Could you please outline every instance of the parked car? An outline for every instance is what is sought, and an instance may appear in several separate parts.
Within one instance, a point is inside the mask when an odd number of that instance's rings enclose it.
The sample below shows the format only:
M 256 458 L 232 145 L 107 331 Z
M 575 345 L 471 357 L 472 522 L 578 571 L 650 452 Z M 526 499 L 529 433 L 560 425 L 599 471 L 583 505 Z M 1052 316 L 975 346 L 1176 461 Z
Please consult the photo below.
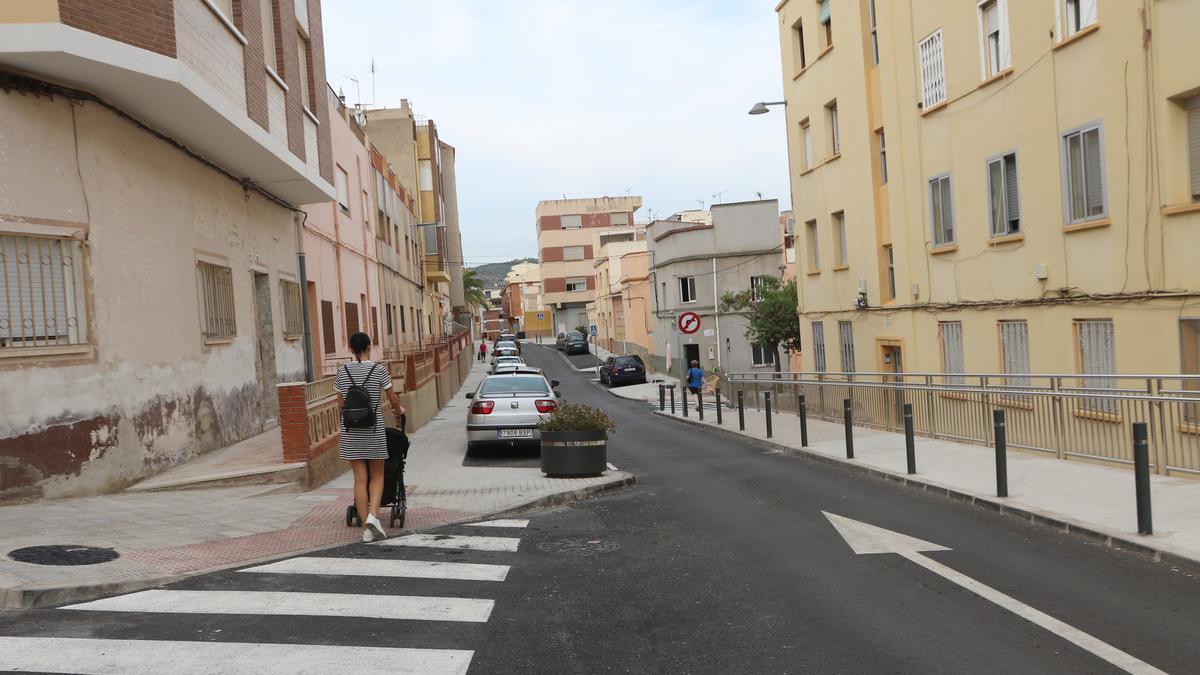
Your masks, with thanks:
M 640 356 L 636 355 L 623 355 L 608 358 L 600 367 L 600 382 L 609 387 L 633 383 L 633 384 L 646 383 L 647 379 L 645 365 Z
M 494 366 L 499 358 L 506 357 L 519 357 L 520 356 L 516 349 L 511 347 L 494 349 L 491 353 L 490 364 Z
M 476 449 L 482 445 L 493 444 L 511 445 L 540 441 L 538 423 L 558 407 L 559 395 L 553 388 L 558 386 L 557 380 L 548 380 L 540 373 L 524 368 L 510 373 L 486 375 L 475 391 L 465 396 L 473 401 L 467 415 L 466 426 L 469 449 Z
M 576 332 L 568 332 L 563 341 L 562 351 L 567 355 L 578 354 L 585 354 L 589 353 L 589 347 L 587 339 L 583 334 Z
M 494 350 L 505 349 L 515 349 L 519 355 L 520 351 L 520 347 L 519 343 L 509 340 L 501 339 L 496 341 L 493 348 Z
M 521 358 L 517 356 L 501 356 L 496 359 L 492 367 L 492 372 L 495 373 L 500 367 L 509 365 L 518 366 L 524 366 L 525 364 Z

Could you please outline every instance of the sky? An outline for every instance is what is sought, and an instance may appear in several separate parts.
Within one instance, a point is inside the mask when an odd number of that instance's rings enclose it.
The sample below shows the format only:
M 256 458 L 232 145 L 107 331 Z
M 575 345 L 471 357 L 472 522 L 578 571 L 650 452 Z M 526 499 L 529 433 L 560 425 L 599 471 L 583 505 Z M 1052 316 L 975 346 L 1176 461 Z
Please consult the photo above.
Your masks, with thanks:
M 781 107 L 759 117 L 746 114 L 753 102 L 781 100 L 782 82 L 774 0 L 333 0 L 322 2 L 327 80 L 352 103 L 392 108 L 408 98 L 416 114 L 435 120 L 442 140 L 456 147 L 459 212 L 465 263 L 471 265 L 537 256 L 534 210 L 541 199 L 642 195 L 639 222 L 714 203 L 777 198 L 782 210 L 789 207 L 785 125 Z M 375 59 L 374 94 L 369 68 Z

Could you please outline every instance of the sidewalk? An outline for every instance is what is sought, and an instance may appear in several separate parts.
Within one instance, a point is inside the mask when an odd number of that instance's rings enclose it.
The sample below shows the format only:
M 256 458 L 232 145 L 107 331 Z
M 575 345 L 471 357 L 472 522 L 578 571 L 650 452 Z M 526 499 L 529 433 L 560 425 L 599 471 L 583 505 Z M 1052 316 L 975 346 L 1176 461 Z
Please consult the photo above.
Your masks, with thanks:
M 790 454 L 804 455 L 901 481 L 923 489 L 934 489 L 972 502 L 1103 541 L 1107 545 L 1138 551 L 1166 561 L 1200 564 L 1200 480 L 1151 475 L 1152 508 L 1155 534 L 1146 537 L 1137 533 L 1134 478 L 1132 469 L 1082 461 L 1071 461 L 1010 449 L 1007 462 L 1009 498 L 996 498 L 994 449 L 987 447 L 919 437 L 915 439 L 917 474 L 907 476 L 904 435 L 854 427 L 854 460 L 845 460 L 844 426 L 814 419 L 808 421 L 809 447 L 801 447 L 798 417 L 792 412 L 773 416 L 773 439 L 766 440 L 764 412 L 746 408 L 746 432 L 738 432 L 737 410 L 725 408 L 720 433 L 746 437 L 757 444 Z M 650 402 L 657 412 L 657 384 L 613 388 L 613 395 Z M 685 421 L 680 408 L 674 419 L 716 431 L 715 412 L 706 406 L 704 423 L 698 420 L 694 405 Z M 672 417 L 668 411 L 659 415 Z
M 279 484 L 119 494 L 0 507 L 0 608 L 41 606 L 157 585 L 191 575 L 359 541 L 361 530 L 344 526 L 346 508 L 352 501 L 352 479 L 348 471 L 322 487 L 303 494 L 278 494 Z M 548 479 L 536 468 L 463 467 L 465 393 L 474 390 L 487 368 L 475 361 L 471 372 L 457 394 L 436 417 L 413 435 L 406 475 L 409 498 L 405 532 L 517 510 L 569 502 L 586 494 L 631 483 L 633 475 L 615 470 L 591 479 Z M 80 545 L 115 549 L 121 557 L 110 562 L 88 565 L 42 565 L 14 561 L 6 555 L 15 549 L 44 545 Z

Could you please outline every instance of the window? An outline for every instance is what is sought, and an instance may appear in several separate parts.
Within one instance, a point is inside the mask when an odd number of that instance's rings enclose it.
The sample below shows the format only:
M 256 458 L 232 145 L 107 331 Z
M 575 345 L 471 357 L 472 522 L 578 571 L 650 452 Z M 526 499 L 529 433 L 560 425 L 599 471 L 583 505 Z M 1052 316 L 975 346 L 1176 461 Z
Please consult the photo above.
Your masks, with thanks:
M 582 221 L 580 215 L 565 215 L 561 217 L 561 229 L 578 229 L 582 228 Z
M 325 354 L 332 354 L 336 352 L 336 342 L 334 322 L 334 311 L 332 302 L 328 301 L 321 301 L 322 333 L 322 338 Z
M 259 0 L 261 18 L 263 53 L 265 66 L 278 73 L 275 33 L 275 19 L 274 0 Z
M 377 307 L 373 306 L 371 308 L 371 332 L 372 344 L 377 346 L 379 343 L 379 328 Z
M 310 83 L 312 75 L 311 68 L 309 44 L 307 39 L 302 35 L 298 35 L 297 40 L 297 45 L 299 69 L 296 79 L 300 84 L 301 98 L 303 106 L 311 113 L 316 107 L 310 91 Z
M 1030 371 L 1029 343 L 1027 322 L 1023 320 L 998 321 L 1000 337 L 1002 372 L 1006 374 L 1019 375 L 1028 375 Z M 1006 377 L 1006 386 L 1029 387 L 1031 383 L 1030 377 Z
M 764 276 L 750 276 L 750 283 L 751 297 L 753 301 L 757 301 L 761 299 L 759 293 L 759 289 L 764 286 Z
M 794 227 L 795 219 L 792 217 L 787 217 L 785 225 L 785 235 L 794 235 Z
M 793 63 L 794 75 L 802 71 L 807 67 L 802 21 L 797 21 L 792 27 L 792 37 Z
M 939 246 L 951 244 L 955 242 L 951 189 L 951 180 L 949 174 L 934 178 L 929 181 L 930 193 L 930 206 L 932 230 L 932 239 L 934 246 Z
M 830 156 L 840 155 L 840 135 L 837 103 L 835 100 L 826 105 L 826 118 L 830 131 Z
M 884 245 L 886 260 L 886 265 L 887 287 L 888 299 L 895 299 L 896 295 L 896 279 L 895 274 L 894 251 L 892 245 Z
M 405 308 L 402 304 L 399 308 L 399 320 L 401 333 L 407 333 L 407 323 L 405 313 Z
M 309 28 L 308 21 L 308 5 L 307 0 L 294 0 L 293 4 L 294 8 L 294 13 L 299 26 L 307 33 Z
M 393 306 L 389 303 L 385 303 L 385 309 L 384 313 L 385 319 L 385 325 L 387 333 L 390 336 L 394 334 L 393 316 Z
M 1190 196 L 1193 203 L 1200 202 L 1200 96 L 1189 98 L 1186 104 L 1188 158 L 1190 179 Z
M 1008 33 L 1006 0 L 985 0 L 978 5 L 980 37 L 982 79 L 986 79 L 996 75 L 1012 65 Z
M 285 337 L 297 337 L 303 335 L 304 329 L 302 303 L 299 284 L 291 281 L 281 280 L 280 285 L 283 302 L 284 326 L 283 333 Z
M 1020 216 L 1018 192 L 1016 160 L 1015 153 L 1010 153 L 987 161 L 987 168 L 990 232 L 993 237 L 1016 233 L 1020 231 Z
M 348 173 L 340 166 L 336 166 L 335 176 L 338 204 L 342 212 L 346 214 L 350 214 L 349 202 Z
M 835 213 L 831 214 L 831 220 L 835 245 L 835 265 L 838 267 L 848 267 L 849 263 L 848 258 L 848 244 L 845 223 L 844 212 L 839 211 Z
M 226 18 L 232 21 L 233 17 L 232 4 L 232 0 L 209 0 L 210 5 L 217 8 Z
M 820 263 L 818 234 L 816 220 L 810 220 L 805 223 L 806 231 L 807 263 L 809 272 L 815 272 L 819 271 Z
M 872 62 L 875 66 L 879 64 L 879 52 L 875 0 L 869 0 L 869 17 L 870 39 L 872 51 Z
M 562 248 L 563 254 L 563 260 L 568 261 L 583 260 L 585 257 L 585 246 L 567 246 Z
M 1180 373 L 1184 375 L 1200 375 L 1200 319 L 1180 319 L 1181 364 Z M 1183 415 L 1184 421 L 1190 424 L 1200 424 L 1200 404 L 1194 403 L 1189 403 L 1183 405 Z M 1183 379 L 1181 389 L 1191 392 L 1190 396 L 1195 397 L 1200 390 L 1200 380 L 1192 379 Z
M 814 367 L 815 371 L 822 373 L 827 371 L 823 325 L 823 321 L 812 322 L 813 340 L 813 347 Z
M 587 289 L 586 277 L 570 277 L 566 279 L 566 291 L 571 292 L 586 291 Z
M 1064 162 L 1066 174 L 1066 194 L 1068 223 L 1074 223 L 1103 217 L 1106 211 L 1104 192 L 1103 164 L 1100 129 L 1099 125 L 1094 125 L 1072 131 L 1064 135 Z
M 1097 12 L 1097 0 L 1065 0 L 1066 20 L 1066 35 L 1071 36 L 1083 29 L 1096 23 L 1098 19 Z
M 939 341 L 942 354 L 942 370 L 946 375 L 943 380 L 947 384 L 963 384 L 966 380 L 961 376 L 965 372 L 962 330 L 962 322 L 954 321 L 952 322 L 938 322 L 938 329 Z
M 1077 320 L 1075 324 L 1077 344 L 1077 357 L 1080 373 L 1088 375 L 1115 375 L 1115 352 L 1113 322 L 1109 319 L 1099 320 Z M 1117 410 L 1117 400 L 1111 399 L 1082 398 L 1081 407 L 1098 411 L 1115 414 Z M 1090 389 L 1110 389 L 1115 387 L 1115 379 L 1108 377 L 1096 377 L 1083 380 L 1080 386 Z
M 769 366 L 773 367 L 775 364 L 775 359 L 773 350 L 767 347 L 756 345 L 752 345 L 752 363 L 754 367 L 765 367 Z
M 197 265 L 199 290 L 201 302 L 203 325 L 203 335 L 206 341 L 224 341 L 236 337 L 236 327 L 232 271 L 229 267 L 198 260 Z
M 0 234 L 0 355 L 17 354 L 22 348 L 53 347 L 88 344 L 87 306 L 82 241 L 70 238 Z
M 360 331 L 359 316 L 359 307 L 357 303 L 345 302 L 344 305 L 346 328 L 346 336 L 348 341 L 350 336 Z
M 830 0 L 819 0 L 819 23 L 821 27 L 819 31 L 821 38 L 821 47 L 823 50 L 832 46 L 832 28 Z
M 610 225 L 614 227 L 627 226 L 629 225 L 629 214 L 626 212 L 615 212 L 610 214 Z
M 886 141 L 883 129 L 876 131 L 876 140 L 878 148 L 878 153 L 880 169 L 880 177 L 881 185 L 887 184 L 888 180 L 887 160 L 886 149 Z
M 695 278 L 692 276 L 678 277 L 680 303 L 696 303 L 696 295 Z
M 926 110 L 945 101 L 947 96 L 944 69 L 944 62 L 942 33 L 940 29 L 921 41 L 918 46 L 922 88 L 922 108 Z
M 814 168 L 813 149 L 813 144 L 809 122 L 807 118 L 800 122 L 801 135 L 803 140 L 804 156 L 804 161 L 803 170 L 807 171 Z
M 838 321 L 840 353 L 842 372 L 849 373 L 855 372 L 855 361 L 853 335 L 852 323 L 849 321 Z

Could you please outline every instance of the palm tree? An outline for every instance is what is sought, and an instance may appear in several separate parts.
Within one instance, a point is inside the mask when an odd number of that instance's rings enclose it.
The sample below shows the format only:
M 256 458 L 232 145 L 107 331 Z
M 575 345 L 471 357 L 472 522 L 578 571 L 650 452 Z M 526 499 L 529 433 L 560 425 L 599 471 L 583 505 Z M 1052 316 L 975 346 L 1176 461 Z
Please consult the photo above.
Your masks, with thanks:
M 484 289 L 484 282 L 478 275 L 476 270 L 468 268 L 464 270 L 463 277 L 464 293 L 467 304 L 476 307 L 488 307 L 488 301 Z

